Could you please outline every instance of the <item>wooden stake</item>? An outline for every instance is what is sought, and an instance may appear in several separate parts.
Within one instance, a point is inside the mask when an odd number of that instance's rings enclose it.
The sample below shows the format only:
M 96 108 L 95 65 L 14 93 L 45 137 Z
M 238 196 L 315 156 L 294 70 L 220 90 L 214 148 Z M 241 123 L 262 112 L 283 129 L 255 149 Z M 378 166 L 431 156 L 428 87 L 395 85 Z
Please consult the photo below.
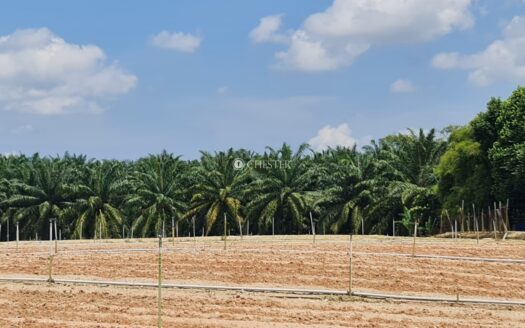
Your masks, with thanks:
M 316 235 L 315 228 L 312 215 L 311 211 L 309 212 L 311 224 L 311 229 L 313 237 L 313 244 L 315 244 L 316 240 Z
M 226 250 L 227 246 L 227 222 L 226 213 L 224 213 L 224 232 L 223 236 L 224 242 L 224 250 Z
M 162 328 L 162 235 L 159 234 L 159 240 L 158 261 L 158 319 L 157 324 L 158 328 Z
M 473 215 L 474 224 L 474 228 L 476 233 L 477 243 L 479 246 L 479 231 L 478 224 L 476 216 L 475 206 L 476 205 L 472 204 L 474 216 Z
M 481 231 L 485 231 L 484 218 L 484 211 L 482 208 L 481 213 Z
M 18 252 L 19 244 L 19 224 L 17 221 L 16 226 L 16 249 Z
M 352 268 L 353 262 L 352 264 L 353 256 L 353 247 L 352 232 L 350 235 L 349 255 L 349 282 L 348 295 L 351 296 L 352 294 Z
M 175 230 L 174 219 L 172 216 L 172 241 L 174 247 L 175 245 Z
M 505 213 L 506 223 L 508 228 L 511 229 L 510 225 L 509 212 L 509 199 L 507 198 L 506 202 Z
M 415 254 L 415 247 L 416 243 L 417 231 L 418 221 L 415 221 L 414 228 L 413 246 L 412 251 L 412 255 L 414 258 Z
M 59 253 L 58 252 L 58 235 L 56 219 L 54 221 L 54 225 L 55 241 L 55 254 Z
M 465 202 L 463 199 L 461 202 L 461 232 L 465 231 Z M 457 233 L 457 230 L 456 231 Z
M 195 223 L 195 216 L 193 216 L 192 219 L 193 235 L 194 245 L 196 245 L 196 238 Z
M 53 245 L 52 238 L 53 238 L 52 234 L 53 224 L 51 218 L 49 221 L 50 225 L 49 230 L 49 239 L 50 243 L 49 247 L 48 268 L 48 282 L 53 283 L 54 281 L 52 277 L 53 257 L 54 259 L 53 250 Z
M 272 217 L 272 238 L 275 234 L 275 228 L 274 230 L 275 226 L 275 219 L 276 218 Z

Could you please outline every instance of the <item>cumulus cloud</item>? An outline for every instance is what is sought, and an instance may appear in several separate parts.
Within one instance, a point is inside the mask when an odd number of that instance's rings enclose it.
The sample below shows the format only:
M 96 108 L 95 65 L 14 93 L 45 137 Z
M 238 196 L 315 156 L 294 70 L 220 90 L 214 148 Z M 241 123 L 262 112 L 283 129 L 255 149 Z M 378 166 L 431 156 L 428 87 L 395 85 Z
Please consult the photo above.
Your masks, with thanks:
M 202 41 L 202 37 L 198 35 L 194 35 L 189 33 L 161 31 L 161 32 L 151 38 L 151 44 L 157 47 L 166 49 L 170 49 L 181 52 L 190 53 L 195 52 L 200 45 Z
M 469 71 L 468 80 L 473 84 L 479 86 L 485 86 L 498 81 L 503 81 L 515 83 L 525 83 L 525 16 L 516 16 L 512 20 L 504 29 L 502 38 L 493 42 L 485 49 L 477 53 L 467 55 L 456 52 L 444 53 L 437 54 L 432 60 L 432 64 L 435 68 L 442 69 L 460 69 Z
M 116 63 L 107 63 L 107 59 L 102 49 L 94 45 L 77 45 L 69 43 L 45 28 L 18 30 L 9 35 L 0 36 L 0 104 L 7 109 L 42 114 L 58 114 L 77 111 L 101 111 L 99 102 L 110 97 L 126 93 L 136 85 L 137 79 L 134 75 L 127 73 Z
M 399 79 L 395 81 L 390 85 L 390 92 L 395 93 L 410 93 L 415 91 L 415 88 L 411 81 L 410 81 L 406 79 Z
M 306 18 L 301 27 L 291 32 L 288 38 L 288 48 L 277 53 L 276 57 L 280 62 L 280 66 L 302 71 L 321 71 L 334 70 L 351 64 L 355 58 L 362 54 L 375 45 L 424 42 L 430 41 L 443 36 L 456 29 L 465 29 L 471 27 L 474 23 L 474 18 L 470 10 L 471 0 L 334 0 L 330 7 L 322 12 L 316 13 Z M 281 22 L 280 18 L 273 24 L 267 24 L 266 31 L 270 31 L 270 35 L 284 36 L 279 31 Z M 261 42 L 271 42 L 271 38 L 260 38 Z
M 333 127 L 329 125 L 325 126 L 319 130 L 316 136 L 309 140 L 308 144 L 309 143 L 315 150 L 320 151 L 339 146 L 346 147 L 353 147 L 357 143 L 356 139 L 352 136 L 352 132 L 347 123 L 343 123 L 336 127 Z
M 287 43 L 287 36 L 279 32 L 282 22 L 282 15 L 270 15 L 272 16 L 267 16 L 260 19 L 259 25 L 252 30 L 249 35 L 251 40 L 255 43 L 271 42 L 274 43 Z

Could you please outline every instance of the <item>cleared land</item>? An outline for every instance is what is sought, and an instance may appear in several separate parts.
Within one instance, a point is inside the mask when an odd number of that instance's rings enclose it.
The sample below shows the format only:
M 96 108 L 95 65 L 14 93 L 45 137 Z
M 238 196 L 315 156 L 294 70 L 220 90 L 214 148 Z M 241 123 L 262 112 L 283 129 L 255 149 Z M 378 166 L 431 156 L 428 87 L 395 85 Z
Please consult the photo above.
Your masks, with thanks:
M 218 291 L 212 292 L 189 290 L 165 290 L 165 326 L 190 327 L 319 326 L 410 327 L 466 327 L 493 326 L 514 327 L 525 326 L 525 307 L 366 300 L 346 297 L 285 298 L 281 295 L 272 295 Z M 164 280 L 169 283 L 328 289 L 346 290 L 348 286 L 348 236 L 318 236 L 315 246 L 309 236 L 281 237 L 249 237 L 242 241 L 233 238 L 226 251 L 218 238 L 179 239 L 174 247 L 170 239 L 165 241 L 164 260 Z M 385 253 L 412 254 L 412 239 L 372 237 L 354 239 L 353 290 L 413 295 L 455 296 L 458 292 L 461 297 L 515 300 L 525 300 L 525 264 L 469 261 L 392 256 Z M 156 322 L 156 291 L 152 289 L 136 289 L 116 287 L 72 286 L 0 283 L 0 326 L 41 327 L 137 327 L 154 326 Z M 75 241 L 61 242 L 54 263 L 54 277 L 59 278 L 155 282 L 157 273 L 156 240 L 135 240 L 130 241 L 84 242 Z M 419 238 L 416 247 L 416 254 L 525 259 L 525 242 L 516 240 L 501 242 L 485 239 L 477 246 L 475 240 L 460 240 Z M 46 276 L 49 247 L 46 242 L 23 242 L 17 252 L 14 243 L 0 243 L 0 276 Z

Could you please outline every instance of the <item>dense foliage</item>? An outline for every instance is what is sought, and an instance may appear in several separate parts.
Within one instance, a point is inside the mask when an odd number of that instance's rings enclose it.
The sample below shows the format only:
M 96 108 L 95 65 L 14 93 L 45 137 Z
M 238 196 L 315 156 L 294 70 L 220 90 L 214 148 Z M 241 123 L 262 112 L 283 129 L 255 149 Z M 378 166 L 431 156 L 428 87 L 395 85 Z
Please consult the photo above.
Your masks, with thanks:
M 182 235 L 187 235 L 195 222 L 197 232 L 208 234 L 220 234 L 225 219 L 233 234 L 250 224 L 249 233 L 268 234 L 274 229 L 277 234 L 309 233 L 312 219 L 320 233 L 347 233 L 351 231 L 384 234 L 392 232 L 392 221 L 400 222 L 398 233 L 407 233 L 414 220 L 418 220 L 425 233 L 434 233 L 437 219 L 444 209 L 454 215 L 462 201 L 481 207 L 509 199 L 514 217 L 525 217 L 525 88 L 518 88 L 508 100 L 492 99 L 485 110 L 466 126 L 445 128 L 441 133 L 409 130 L 407 134 L 389 135 L 361 149 L 337 148 L 315 153 L 305 144 L 295 151 L 287 143 L 276 149 L 269 148 L 261 155 L 242 149 L 213 153 L 202 152 L 200 160 L 187 161 L 166 152 L 132 161 L 89 160 L 84 156 L 66 154 L 62 157 L 20 156 L 0 156 L 0 207 L 1 241 L 7 238 L 7 225 L 13 237 L 15 224 L 19 224 L 21 239 L 48 238 L 48 220 L 55 217 L 64 238 L 107 238 L 129 236 L 133 230 L 135 236 L 153 236 L 164 231 L 170 231 L 175 221 Z

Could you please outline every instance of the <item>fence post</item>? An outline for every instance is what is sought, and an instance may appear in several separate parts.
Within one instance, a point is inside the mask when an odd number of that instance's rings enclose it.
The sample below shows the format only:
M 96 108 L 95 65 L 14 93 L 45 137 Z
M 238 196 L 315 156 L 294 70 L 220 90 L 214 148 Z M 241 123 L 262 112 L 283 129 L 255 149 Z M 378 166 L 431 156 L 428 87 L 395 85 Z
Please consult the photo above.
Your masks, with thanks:
M 158 328 L 162 328 L 162 234 L 159 234 L 158 238 L 159 238 L 158 262 L 158 305 L 157 303 L 158 309 L 158 320 L 157 324 Z
M 224 250 L 226 250 L 227 246 L 227 222 L 226 213 L 224 213 L 224 233 L 223 237 L 224 241 Z
M 352 233 L 350 233 L 350 237 L 349 254 L 349 282 L 348 295 L 351 296 L 352 294 L 352 269 L 353 251 L 353 246 Z
M 311 229 L 313 237 L 313 242 L 315 245 L 316 239 L 316 233 L 314 224 L 312 215 L 311 211 L 309 212 L 311 224 Z
M 414 228 L 414 234 L 413 241 L 412 254 L 413 258 L 415 255 L 415 247 L 416 243 L 417 231 L 418 221 L 415 221 Z
M 19 244 L 19 224 L 17 221 L 16 226 L 16 249 L 18 252 Z
M 55 217 L 54 222 L 54 226 L 55 242 L 55 254 L 59 253 L 58 252 L 58 236 L 57 225 L 56 221 L 57 221 Z
M 53 249 L 52 234 L 53 226 L 52 219 L 49 219 L 49 225 L 50 223 L 49 230 L 49 243 L 50 241 L 49 248 L 48 267 L 48 282 L 53 283 L 54 281 L 52 277 L 53 257 L 54 257 L 53 253 Z
M 172 216 L 172 241 L 174 247 L 175 245 L 175 232 L 174 219 Z

